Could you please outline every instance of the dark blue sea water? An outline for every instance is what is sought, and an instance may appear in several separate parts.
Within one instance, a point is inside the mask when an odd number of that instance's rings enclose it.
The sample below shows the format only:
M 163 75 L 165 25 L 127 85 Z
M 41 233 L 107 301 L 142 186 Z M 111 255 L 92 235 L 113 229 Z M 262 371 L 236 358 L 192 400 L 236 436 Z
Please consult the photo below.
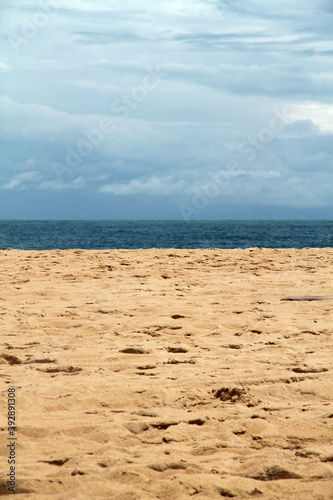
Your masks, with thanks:
M 0 221 L 0 249 L 10 248 L 31 250 L 68 249 L 74 248 L 89 249 L 137 249 L 160 248 L 230 248 L 267 247 L 274 248 L 333 247 L 333 221 L 235 221 L 230 221 Z

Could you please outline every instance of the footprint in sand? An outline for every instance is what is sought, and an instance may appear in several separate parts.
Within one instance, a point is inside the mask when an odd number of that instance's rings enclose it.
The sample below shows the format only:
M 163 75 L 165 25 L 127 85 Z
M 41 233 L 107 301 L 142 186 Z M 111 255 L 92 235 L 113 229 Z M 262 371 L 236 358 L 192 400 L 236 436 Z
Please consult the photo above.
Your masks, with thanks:
M 13 355 L 8 355 L 10 354 L 3 353 L 2 355 L 1 353 L 1 358 L 2 358 L 7 361 L 9 365 L 16 365 L 23 364 L 23 362 L 17 357 Z
M 265 470 L 254 475 L 248 476 L 250 477 L 257 480 L 264 481 L 269 481 L 285 479 L 300 479 L 302 476 L 291 471 L 289 471 L 279 466 L 273 466 L 265 469 Z
M 237 496 L 238 495 L 233 493 L 229 490 L 224 488 L 218 487 L 216 487 L 217 490 L 221 497 L 223 497 L 232 498 Z
M 149 429 L 148 425 L 144 422 L 131 422 L 125 425 L 125 427 L 133 434 L 138 435 L 136 434 L 140 434 L 148 430 Z
M 228 387 L 223 387 L 214 392 L 214 396 L 222 401 L 227 401 L 236 402 L 242 400 L 247 392 L 246 389 L 237 387 L 230 388 Z
M 37 369 L 46 373 L 58 373 L 75 374 L 80 372 L 81 370 L 82 372 L 82 368 L 78 367 L 70 366 L 66 366 L 64 367 L 51 367 L 43 369 Z
M 58 361 L 55 359 L 46 358 L 42 358 L 40 359 L 32 359 L 26 362 L 28 364 L 39 363 L 37 364 L 50 363 L 54 363 Z
M 76 469 L 71 472 L 71 476 L 82 475 L 83 475 L 86 473 L 80 470 Z
M 61 466 L 63 465 L 71 459 L 69 458 L 65 458 L 63 459 L 48 460 L 44 460 L 38 461 L 38 462 L 50 464 L 50 465 Z
M 196 364 L 196 361 L 192 359 L 188 360 L 182 360 L 170 359 L 166 362 L 163 362 L 163 364 L 173 364 L 171 365 L 180 364 Z
M 289 296 L 279 299 L 282 301 L 312 301 L 329 300 L 333 300 L 333 295 L 329 295 L 331 296 Z
M 151 370 L 156 369 L 156 365 L 145 365 L 143 366 L 137 366 L 136 368 L 140 370 Z
M 326 372 L 329 370 L 326 368 L 320 368 L 302 367 L 297 367 L 292 369 L 292 371 L 296 373 L 321 373 Z
M 206 421 L 206 419 L 197 418 L 193 419 L 192 419 L 187 422 L 191 425 L 195 425 L 202 426 Z
M 151 423 L 150 426 L 159 430 L 165 430 L 172 426 L 178 425 L 181 422 L 175 421 L 161 421 L 163 422 L 159 422 Z
M 240 387 L 222 387 L 216 391 L 213 389 L 212 391 L 215 397 L 219 399 L 223 402 L 238 403 L 243 403 L 247 405 L 245 406 L 252 407 L 256 406 L 261 402 L 251 395 L 246 388 Z
M 151 469 L 158 472 L 163 472 L 169 469 L 174 470 L 186 470 L 187 467 L 186 464 L 178 463 L 171 463 L 167 464 L 154 464 L 147 466 Z
M 147 354 L 150 352 L 141 348 L 131 347 L 126 347 L 128 348 L 121 349 L 119 352 L 123 353 L 132 354 Z
M 187 353 L 188 351 L 188 349 L 180 346 L 173 347 L 169 346 L 168 348 L 167 346 L 167 351 L 171 353 Z

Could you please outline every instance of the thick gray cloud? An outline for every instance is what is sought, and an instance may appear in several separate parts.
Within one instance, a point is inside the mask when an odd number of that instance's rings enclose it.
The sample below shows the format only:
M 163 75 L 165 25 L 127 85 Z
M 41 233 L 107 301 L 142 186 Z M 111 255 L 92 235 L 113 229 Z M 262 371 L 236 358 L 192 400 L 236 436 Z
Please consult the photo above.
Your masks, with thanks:
M 112 0 L 43 0 L 38 5 L 27 0 L 5 1 L 1 5 L 3 55 L 0 59 L 2 82 L 0 103 L 2 118 L 0 133 L 2 144 L 0 183 L 3 202 L 0 217 L 30 218 L 148 217 L 175 218 L 251 215 L 286 214 L 332 217 L 333 87 L 331 26 L 333 14 L 331 3 L 327 0 L 266 2 L 262 0 L 169 0 L 120 3 Z M 87 204 L 89 209 L 83 211 L 77 207 Z

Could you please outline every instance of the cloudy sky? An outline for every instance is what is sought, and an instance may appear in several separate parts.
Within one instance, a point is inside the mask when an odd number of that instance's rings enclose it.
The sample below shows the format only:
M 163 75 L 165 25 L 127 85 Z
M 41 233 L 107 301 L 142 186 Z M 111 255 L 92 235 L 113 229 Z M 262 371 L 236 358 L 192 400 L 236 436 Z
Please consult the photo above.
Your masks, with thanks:
M 0 65 L 1 79 L 1 123 L 0 218 L 31 219 L 124 219 L 333 218 L 333 45 L 332 40 L 333 4 L 330 0 L 134 0 L 1 0 L 0 11 L 2 28 Z

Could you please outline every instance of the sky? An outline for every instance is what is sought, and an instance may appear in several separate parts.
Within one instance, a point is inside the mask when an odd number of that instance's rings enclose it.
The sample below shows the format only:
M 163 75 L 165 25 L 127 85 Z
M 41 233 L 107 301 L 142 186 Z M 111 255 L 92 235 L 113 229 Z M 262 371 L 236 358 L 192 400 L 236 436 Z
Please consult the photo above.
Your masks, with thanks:
M 1 122 L 0 219 L 318 219 L 333 219 L 333 212 L 333 2 L 329 0 L 140 0 L 1 0 L 0 109 Z

